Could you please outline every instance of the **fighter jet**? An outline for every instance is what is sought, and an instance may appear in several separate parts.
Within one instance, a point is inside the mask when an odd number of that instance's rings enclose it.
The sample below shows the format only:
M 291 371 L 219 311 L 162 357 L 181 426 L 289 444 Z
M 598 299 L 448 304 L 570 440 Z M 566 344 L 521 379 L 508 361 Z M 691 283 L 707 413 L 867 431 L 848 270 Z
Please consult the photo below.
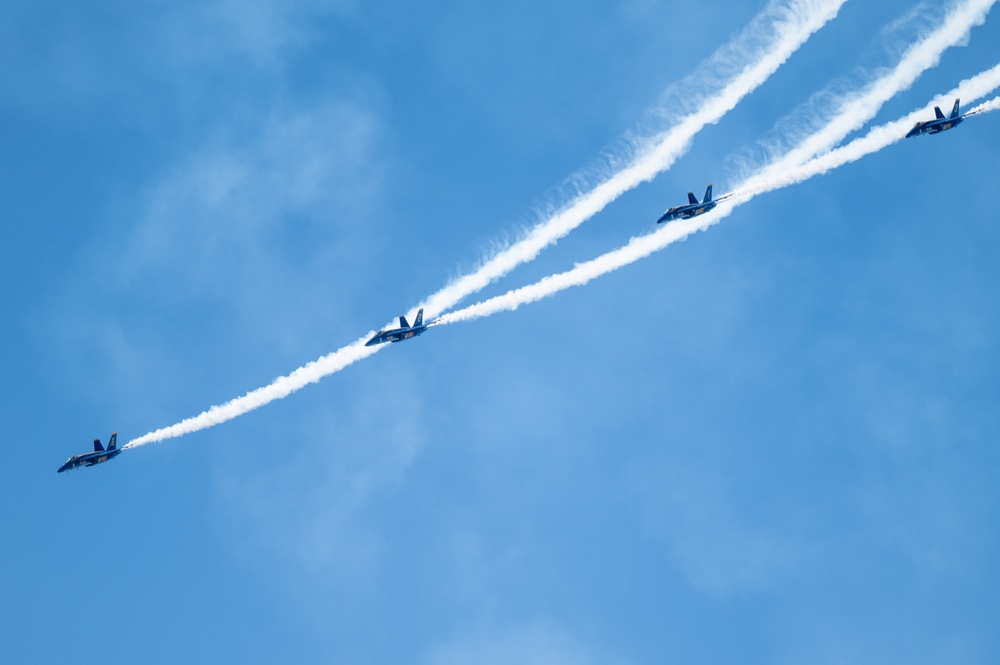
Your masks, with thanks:
M 904 137 L 907 138 L 918 136 L 924 134 L 936 134 L 957 127 L 963 120 L 973 114 L 970 113 L 963 115 L 959 114 L 960 103 L 959 99 L 956 99 L 952 110 L 950 116 L 946 117 L 938 106 L 934 107 L 936 118 L 929 121 L 917 122 L 914 126 Z
M 715 208 L 718 203 L 729 197 L 729 195 L 720 198 L 714 201 L 712 199 L 712 184 L 708 184 L 704 199 L 700 204 L 697 198 L 692 192 L 688 192 L 689 204 L 669 208 L 657 221 L 657 224 L 678 219 L 686 219 L 703 214 Z
M 116 432 L 111 435 L 107 449 L 103 447 L 99 439 L 94 438 L 94 452 L 79 454 L 68 459 L 57 471 L 62 472 L 74 469 L 83 466 L 92 466 L 96 464 L 110 460 L 119 455 L 122 450 L 116 447 L 116 440 L 117 434 Z
M 430 323 L 425 325 L 423 322 L 423 309 L 419 309 L 413 326 L 410 326 L 404 315 L 399 317 L 400 328 L 387 330 L 379 330 L 365 345 L 370 346 L 382 343 L 389 342 L 396 343 L 414 337 L 421 334 L 429 327 Z

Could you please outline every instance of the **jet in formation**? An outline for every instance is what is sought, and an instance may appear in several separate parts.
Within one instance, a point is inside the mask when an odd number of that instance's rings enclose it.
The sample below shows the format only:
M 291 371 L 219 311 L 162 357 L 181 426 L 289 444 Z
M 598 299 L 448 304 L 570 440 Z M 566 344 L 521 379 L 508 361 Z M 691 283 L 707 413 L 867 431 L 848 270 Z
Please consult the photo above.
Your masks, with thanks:
M 935 115 L 935 119 L 929 121 L 917 122 L 909 132 L 904 136 L 907 138 L 918 136 L 924 134 L 936 134 L 956 127 L 965 119 L 975 114 L 970 112 L 961 116 L 959 112 L 960 106 L 960 100 L 956 99 L 950 115 L 946 117 L 938 106 L 934 107 Z
M 62 472 L 74 469 L 80 467 L 91 466 L 112 459 L 121 453 L 123 449 L 118 449 L 116 445 L 117 432 L 111 435 L 107 449 L 102 446 L 100 439 L 94 439 L 94 451 L 73 456 L 66 461 L 57 471 Z
M 366 344 L 366 346 L 372 346 L 378 344 L 389 342 L 393 343 L 402 341 L 414 337 L 423 333 L 431 324 L 423 324 L 423 309 L 419 309 L 413 325 L 411 327 L 404 316 L 399 317 L 400 328 L 387 330 L 379 330 Z
M 678 219 L 686 219 L 703 214 L 715 208 L 717 204 L 730 196 L 728 195 L 712 201 L 712 192 L 713 186 L 709 183 L 703 201 L 699 202 L 696 196 L 692 192 L 688 192 L 689 204 L 668 208 L 657 221 L 657 224 Z

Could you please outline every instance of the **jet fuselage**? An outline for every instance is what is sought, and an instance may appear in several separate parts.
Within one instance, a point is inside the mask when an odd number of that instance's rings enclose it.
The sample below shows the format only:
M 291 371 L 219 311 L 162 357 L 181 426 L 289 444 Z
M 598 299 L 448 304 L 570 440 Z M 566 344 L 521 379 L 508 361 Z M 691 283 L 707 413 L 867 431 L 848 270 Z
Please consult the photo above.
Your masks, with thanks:
M 705 213 L 715 208 L 718 202 L 728 198 L 728 195 L 713 201 L 712 194 L 713 186 L 709 183 L 703 199 L 700 203 L 692 192 L 688 192 L 688 204 L 669 208 L 657 221 L 657 224 L 678 219 L 688 219 Z
M 404 316 L 399 316 L 400 328 L 385 330 L 380 330 L 366 343 L 366 347 L 388 342 L 393 343 L 402 341 L 419 335 L 426 331 L 430 324 L 423 324 L 423 309 L 420 309 L 412 326 L 411 327 Z
M 422 326 L 403 329 L 395 329 L 387 331 L 380 331 L 371 339 L 366 343 L 366 347 L 386 342 L 393 343 L 399 342 L 422 334 L 427 328 L 427 326 Z
M 906 138 L 917 136 L 924 134 L 935 134 L 955 128 L 965 120 L 964 116 L 959 117 L 939 119 L 923 122 L 919 122 L 906 134 Z
M 83 466 L 91 466 L 112 459 L 122 452 L 120 448 L 116 450 L 96 452 L 94 452 L 77 455 L 72 457 L 58 469 L 58 472 L 68 471 Z
M 656 222 L 661 223 L 678 219 L 688 219 L 705 213 L 713 209 L 717 206 L 718 201 L 709 201 L 711 202 L 694 205 L 691 204 L 673 207 L 667 210 Z
M 104 449 L 99 439 L 94 439 L 94 451 L 73 456 L 66 461 L 58 470 L 59 473 L 81 467 L 92 466 L 112 459 L 121 453 L 122 449 L 117 448 L 117 433 L 113 433 L 109 441 L 108 448 Z
M 950 114 L 947 116 L 941 111 L 940 107 L 934 106 L 935 119 L 929 121 L 917 122 L 909 132 L 904 137 L 908 138 L 925 134 L 936 134 L 956 127 L 970 114 L 960 115 L 960 100 L 956 99 Z

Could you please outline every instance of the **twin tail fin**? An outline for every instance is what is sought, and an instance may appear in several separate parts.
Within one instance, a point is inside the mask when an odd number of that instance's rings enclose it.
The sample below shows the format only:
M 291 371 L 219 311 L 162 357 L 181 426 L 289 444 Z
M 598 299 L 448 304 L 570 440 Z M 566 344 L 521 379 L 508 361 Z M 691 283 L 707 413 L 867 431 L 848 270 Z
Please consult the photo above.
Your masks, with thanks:
M 116 432 L 111 435 L 107 448 L 105 449 L 102 444 L 99 438 L 95 438 L 93 442 L 94 444 L 94 452 L 112 451 L 116 450 L 117 432 Z

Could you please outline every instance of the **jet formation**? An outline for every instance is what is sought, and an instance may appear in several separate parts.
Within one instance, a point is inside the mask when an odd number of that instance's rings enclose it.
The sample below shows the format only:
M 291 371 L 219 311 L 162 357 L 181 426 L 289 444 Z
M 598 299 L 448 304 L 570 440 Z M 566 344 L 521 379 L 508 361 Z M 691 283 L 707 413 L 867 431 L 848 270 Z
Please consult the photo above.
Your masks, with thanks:
M 111 435 L 107 449 L 102 446 L 100 439 L 94 438 L 94 451 L 86 453 L 79 454 L 69 458 L 58 470 L 59 473 L 81 467 L 92 466 L 112 459 L 123 451 L 116 446 L 117 433 L 116 432 Z
M 735 195 L 731 193 L 714 200 L 712 196 L 713 185 L 709 183 L 703 200 L 699 202 L 693 192 L 688 192 L 688 204 L 668 208 L 657 220 L 657 224 L 682 219 L 689 219 L 706 213 L 714 209 L 717 204 Z M 926 134 L 935 134 L 955 128 L 967 118 L 977 113 L 977 110 L 960 115 L 960 100 L 956 99 L 952 110 L 949 116 L 945 116 L 940 107 L 934 106 L 935 116 L 933 120 L 917 122 L 904 138 L 909 138 Z M 380 330 L 366 342 L 366 346 L 404 341 L 420 335 L 436 323 L 433 320 L 425 324 L 423 320 L 423 309 L 419 309 L 412 327 L 404 316 L 399 316 L 400 327 L 386 330 Z M 113 459 L 123 451 L 116 446 L 117 433 L 112 433 L 107 449 L 102 446 L 100 439 L 94 439 L 94 451 L 77 455 L 70 458 L 58 469 L 59 473 L 81 467 L 87 467 Z
M 905 136 L 907 138 L 928 134 L 932 135 L 955 128 L 966 119 L 977 114 L 978 110 L 960 114 L 960 100 L 956 99 L 950 115 L 946 116 L 938 106 L 934 107 L 935 116 L 933 120 L 917 122 Z M 733 196 L 732 192 L 718 199 L 712 200 L 712 185 L 708 184 L 703 201 L 699 202 L 693 192 L 688 192 L 688 204 L 668 208 L 657 220 L 656 224 L 682 219 L 687 219 L 704 214 L 715 208 L 717 204 Z

